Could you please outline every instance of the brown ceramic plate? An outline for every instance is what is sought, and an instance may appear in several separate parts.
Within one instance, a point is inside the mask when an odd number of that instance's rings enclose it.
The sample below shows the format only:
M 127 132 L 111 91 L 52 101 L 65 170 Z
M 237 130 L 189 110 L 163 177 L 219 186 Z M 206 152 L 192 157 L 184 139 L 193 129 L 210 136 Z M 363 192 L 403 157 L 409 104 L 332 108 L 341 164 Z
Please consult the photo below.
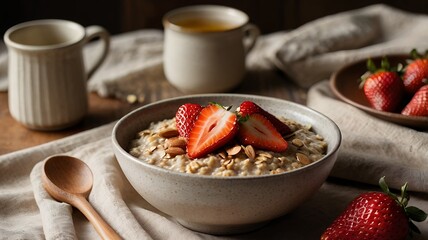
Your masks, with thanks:
M 383 120 L 418 129 L 428 129 L 428 117 L 414 117 L 402 115 L 398 113 L 392 113 L 379 111 L 372 108 L 366 99 L 363 92 L 359 87 L 359 78 L 367 71 L 366 64 L 366 60 L 362 60 L 346 66 L 345 66 L 333 74 L 330 80 L 330 85 L 334 94 L 341 100 L 354 106 L 370 114 Z M 392 55 L 387 57 L 390 63 L 394 65 L 398 63 L 405 63 L 405 60 L 409 58 L 409 56 L 403 55 Z M 381 57 L 374 57 L 373 60 L 377 66 L 380 66 Z

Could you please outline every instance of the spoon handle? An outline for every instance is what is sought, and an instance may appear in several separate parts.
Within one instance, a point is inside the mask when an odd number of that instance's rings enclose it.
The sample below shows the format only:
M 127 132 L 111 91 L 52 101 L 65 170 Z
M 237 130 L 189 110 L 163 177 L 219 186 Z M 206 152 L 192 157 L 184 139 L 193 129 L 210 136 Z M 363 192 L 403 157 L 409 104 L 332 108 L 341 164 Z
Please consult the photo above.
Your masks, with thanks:
M 103 219 L 95 210 L 91 205 L 86 199 L 86 198 L 78 196 L 78 201 L 76 201 L 75 207 L 79 209 L 87 218 L 92 224 L 102 239 L 107 240 L 120 240 L 121 238 Z

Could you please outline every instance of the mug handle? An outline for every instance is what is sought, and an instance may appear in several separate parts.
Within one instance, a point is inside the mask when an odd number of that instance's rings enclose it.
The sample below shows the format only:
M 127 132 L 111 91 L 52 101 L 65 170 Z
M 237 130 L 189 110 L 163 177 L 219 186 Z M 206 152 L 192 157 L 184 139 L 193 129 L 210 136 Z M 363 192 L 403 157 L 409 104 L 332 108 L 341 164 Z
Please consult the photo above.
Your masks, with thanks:
M 89 26 L 85 28 L 86 34 L 86 43 L 87 43 L 91 40 L 97 38 L 98 36 L 103 43 L 102 53 L 101 51 L 101 53 L 96 60 L 93 65 L 88 68 L 89 69 L 87 73 L 87 79 L 91 79 L 90 78 L 97 69 L 98 69 L 105 59 L 106 58 L 110 48 L 110 35 L 103 27 L 95 25 L 91 26 Z
M 257 43 L 257 38 L 258 38 L 260 34 L 260 30 L 259 29 L 256 25 L 252 24 L 248 24 L 243 27 L 244 36 L 244 49 L 246 54 L 248 54 L 255 45 L 256 41 Z

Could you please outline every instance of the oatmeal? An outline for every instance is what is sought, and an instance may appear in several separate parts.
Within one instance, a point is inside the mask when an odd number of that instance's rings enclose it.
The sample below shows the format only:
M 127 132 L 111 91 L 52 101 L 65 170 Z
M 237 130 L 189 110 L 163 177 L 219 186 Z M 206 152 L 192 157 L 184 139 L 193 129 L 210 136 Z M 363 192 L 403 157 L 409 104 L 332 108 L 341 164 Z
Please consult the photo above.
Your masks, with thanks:
M 138 136 L 131 143 L 130 154 L 150 164 L 175 171 L 186 173 L 194 174 L 218 176 L 246 176 L 276 174 L 296 169 L 302 167 L 320 159 L 326 154 L 327 148 L 327 143 L 322 137 L 311 130 L 311 126 L 303 125 L 289 119 L 279 118 L 290 127 L 292 132 L 284 137 L 288 144 L 287 150 L 283 152 L 276 152 L 257 149 L 250 145 L 243 145 L 232 141 L 228 144 L 220 149 L 201 158 L 190 159 L 186 153 L 186 139 L 179 136 L 174 118 L 153 123 L 146 129 L 138 133 Z

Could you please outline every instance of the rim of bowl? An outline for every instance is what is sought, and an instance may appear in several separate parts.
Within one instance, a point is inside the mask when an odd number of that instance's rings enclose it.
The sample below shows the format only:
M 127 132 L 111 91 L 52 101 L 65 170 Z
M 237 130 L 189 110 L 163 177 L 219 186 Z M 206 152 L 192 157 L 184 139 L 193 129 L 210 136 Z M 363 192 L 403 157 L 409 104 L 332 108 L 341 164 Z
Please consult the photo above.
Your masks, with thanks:
M 254 179 L 280 177 L 284 175 L 292 175 L 302 171 L 306 171 L 322 163 L 329 157 L 337 152 L 342 142 L 342 135 L 340 130 L 336 123 L 328 117 L 317 111 L 301 104 L 278 98 L 255 95 L 247 94 L 232 94 L 224 93 L 222 94 L 196 94 L 177 97 L 160 100 L 143 106 L 130 112 L 118 120 L 115 124 L 113 128 L 111 137 L 114 147 L 118 149 L 121 153 L 125 155 L 127 159 L 138 163 L 155 171 L 192 178 L 203 178 L 227 181 L 249 180 Z M 158 104 L 190 98 L 209 97 L 235 97 L 254 98 L 272 101 L 283 101 L 295 106 L 305 109 L 313 114 L 318 115 L 328 121 L 332 125 L 335 130 L 337 139 L 337 143 L 325 156 L 318 160 L 300 168 L 281 173 L 269 175 L 267 174 L 261 175 L 239 176 L 233 176 L 227 177 L 221 176 L 203 175 L 184 173 L 167 169 L 154 165 L 148 163 L 141 159 L 139 159 L 133 156 L 122 147 L 118 142 L 116 136 L 119 126 L 125 121 L 137 112 L 142 111 L 142 109 L 148 108 Z

